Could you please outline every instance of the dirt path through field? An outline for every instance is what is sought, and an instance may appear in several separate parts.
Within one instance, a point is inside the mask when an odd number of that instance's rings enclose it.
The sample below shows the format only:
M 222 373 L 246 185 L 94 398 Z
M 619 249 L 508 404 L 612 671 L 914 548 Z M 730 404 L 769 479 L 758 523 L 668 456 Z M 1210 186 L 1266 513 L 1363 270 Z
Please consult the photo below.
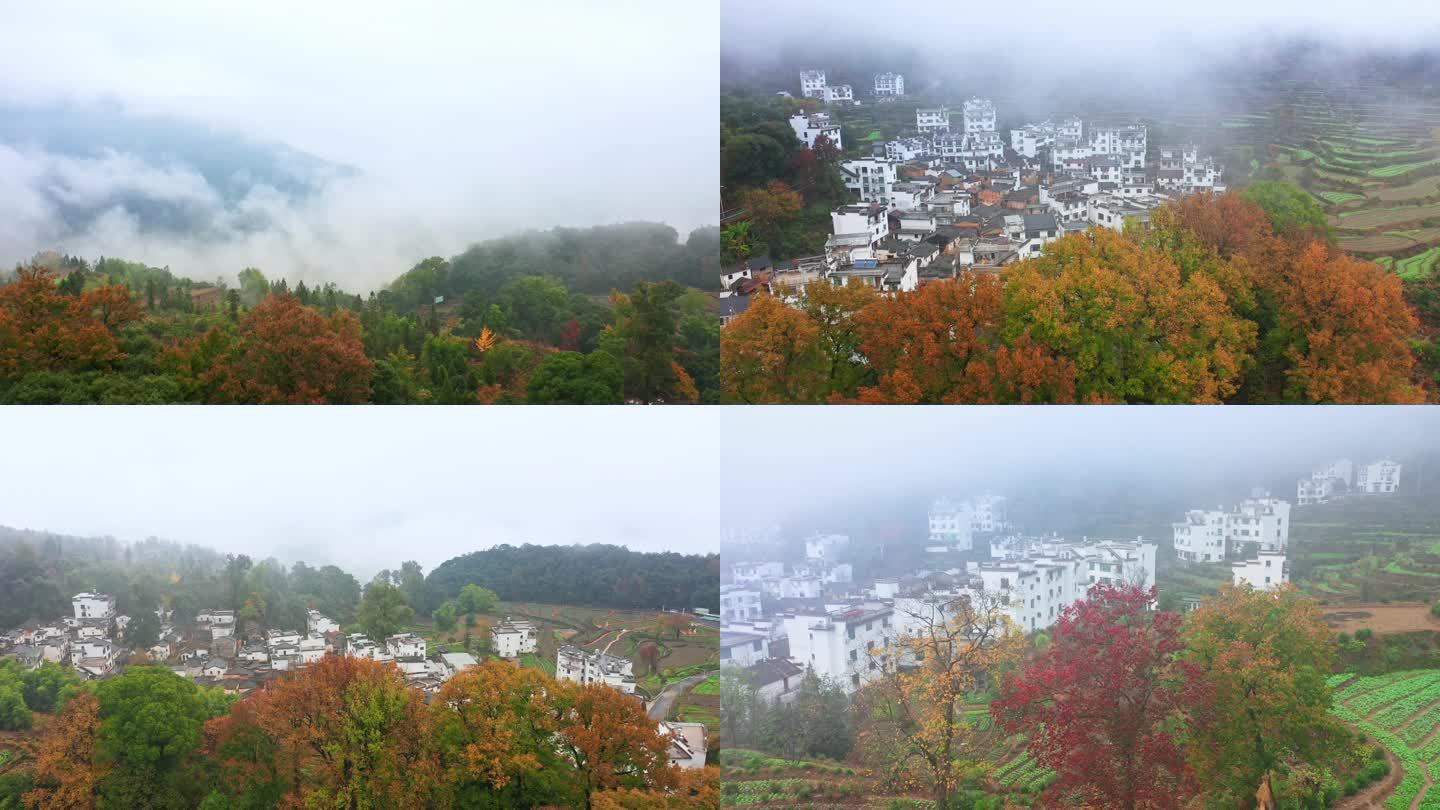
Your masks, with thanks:
M 1343 799 L 1335 806 L 1333 810 L 1379 810 L 1384 807 L 1385 800 L 1393 793 L 1403 778 L 1402 768 L 1397 758 L 1387 749 L 1383 749 L 1390 769 L 1386 777 L 1351 796 Z

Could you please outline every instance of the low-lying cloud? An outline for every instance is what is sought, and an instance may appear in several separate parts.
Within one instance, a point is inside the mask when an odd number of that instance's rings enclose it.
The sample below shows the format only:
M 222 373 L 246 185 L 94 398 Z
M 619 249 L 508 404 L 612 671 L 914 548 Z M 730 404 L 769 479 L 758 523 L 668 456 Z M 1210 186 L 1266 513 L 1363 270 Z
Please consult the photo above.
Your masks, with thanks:
M 0 119 L 0 261 L 9 266 L 47 248 L 92 259 L 103 254 L 164 266 L 195 279 L 232 278 L 242 267 L 258 266 L 272 277 L 334 283 L 360 293 L 376 288 L 427 256 L 455 254 L 473 243 L 521 230 L 645 220 L 664 222 L 684 233 L 718 220 L 718 4 L 644 1 L 613 8 L 581 3 L 529 7 L 420 2 L 384 13 L 358 13 L 352 4 L 317 2 L 299 6 L 262 1 L 230 9 L 140 0 L 121 9 L 57 0 L 8 10 L 0 34 L 0 109 L 83 111 L 54 143 Z M 184 127 L 254 146 L 220 154 L 185 155 Z M 88 122 L 94 108 L 149 124 L 126 135 Z M 258 154 L 265 165 L 243 165 Z

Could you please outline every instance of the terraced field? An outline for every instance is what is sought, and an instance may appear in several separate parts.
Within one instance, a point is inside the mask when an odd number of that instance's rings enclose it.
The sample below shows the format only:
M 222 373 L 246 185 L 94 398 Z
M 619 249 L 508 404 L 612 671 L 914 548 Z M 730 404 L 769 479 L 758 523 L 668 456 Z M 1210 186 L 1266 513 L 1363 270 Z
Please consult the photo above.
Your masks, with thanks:
M 1440 670 L 1413 670 L 1370 677 L 1360 677 L 1350 674 L 1333 676 L 1330 683 L 1335 688 L 1332 712 L 1341 719 L 1359 728 L 1389 750 L 1399 762 L 1403 772 L 1400 782 L 1384 803 L 1385 810 L 1440 810 L 1440 789 L 1433 784 L 1440 775 Z
M 1347 230 L 1369 230 L 1413 222 L 1419 222 L 1429 219 L 1440 219 L 1440 204 L 1427 204 L 1425 205 L 1404 205 L 1380 208 L 1371 208 L 1354 211 L 1342 211 L 1331 219 L 1333 226 Z
M 1337 206 L 1352 201 L 1366 199 L 1365 195 L 1352 192 L 1329 191 L 1319 192 L 1317 196 L 1330 203 Z
M 1416 253 L 1424 256 L 1404 265 L 1409 277 L 1433 271 L 1434 264 L 1427 250 L 1440 244 L 1440 226 L 1424 223 L 1440 217 L 1440 101 L 1398 105 L 1377 101 L 1367 93 L 1333 87 L 1296 88 L 1280 101 L 1268 100 L 1265 107 L 1226 119 L 1245 123 L 1245 130 L 1227 137 L 1270 155 L 1266 167 L 1303 186 L 1326 207 L 1340 247 L 1366 258 L 1391 257 L 1378 263 L 1399 273 L 1399 262 Z
M 1393 269 L 1402 279 L 1417 279 L 1426 277 L 1435 272 L 1436 265 L 1440 262 L 1440 245 L 1429 249 L 1419 254 L 1403 259 L 1394 262 Z
M 898 795 L 885 789 L 877 776 L 858 764 L 825 760 L 791 760 L 742 749 L 725 749 L 721 755 L 722 780 L 721 805 L 775 809 L 801 807 L 824 808 L 854 808 L 858 810 L 923 810 L 934 807 L 933 801 L 921 794 Z M 1041 766 L 1024 751 L 1024 736 L 1006 737 L 1000 732 L 989 739 L 994 753 L 986 789 L 973 794 L 1004 797 L 1007 807 L 1026 807 L 1034 805 L 1039 794 L 1054 781 L 1054 774 Z M 978 729 L 990 730 L 988 710 L 972 705 L 965 710 L 966 721 Z
M 1440 196 L 1440 176 L 1431 176 L 1404 185 L 1385 188 L 1372 193 L 1373 198 L 1382 202 L 1400 202 L 1435 196 Z
M 1297 507 L 1291 515 L 1292 578 L 1305 590 L 1335 607 L 1348 602 L 1374 603 L 1382 598 L 1395 602 L 1434 603 L 1440 596 L 1440 501 L 1440 500 L 1429 493 L 1381 498 L 1350 497 L 1324 504 Z

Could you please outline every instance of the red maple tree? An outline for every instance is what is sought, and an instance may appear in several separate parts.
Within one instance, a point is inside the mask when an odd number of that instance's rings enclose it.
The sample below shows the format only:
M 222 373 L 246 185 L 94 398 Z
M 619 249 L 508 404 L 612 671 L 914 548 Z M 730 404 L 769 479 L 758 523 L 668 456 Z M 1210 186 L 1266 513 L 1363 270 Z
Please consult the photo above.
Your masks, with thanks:
M 1183 647 L 1180 614 L 1153 611 L 1154 587 L 1094 585 L 1086 599 L 1066 607 L 1055 627 L 1051 644 L 1022 670 L 1003 680 L 1000 698 L 991 706 L 994 719 L 1012 733 L 1029 732 L 1028 752 L 1039 762 L 1057 773 L 1047 797 L 1066 803 L 1131 810 L 1154 810 L 1183 807 L 1195 790 L 1184 756 L 1168 729 L 1188 704 L 1190 679 L 1176 657 Z

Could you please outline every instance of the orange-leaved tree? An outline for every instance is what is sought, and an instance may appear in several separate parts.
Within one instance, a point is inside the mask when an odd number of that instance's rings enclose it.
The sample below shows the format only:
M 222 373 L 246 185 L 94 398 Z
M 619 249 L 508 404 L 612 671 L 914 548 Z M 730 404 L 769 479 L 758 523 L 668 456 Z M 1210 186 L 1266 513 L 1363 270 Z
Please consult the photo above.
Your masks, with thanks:
M 519 667 L 491 658 L 455 676 L 443 686 L 431 707 L 432 725 L 447 785 L 457 805 L 466 806 L 477 797 L 488 797 L 519 806 L 555 798 L 546 794 L 553 787 L 539 783 L 543 774 L 563 772 L 565 766 L 553 741 L 558 722 L 551 702 L 557 683 L 539 670 Z
M 1001 285 L 993 275 L 962 272 L 957 279 L 929 283 L 914 292 L 878 299 L 855 315 L 859 349 L 877 375 L 877 384 L 859 389 L 860 401 L 868 403 L 1038 403 L 1071 401 L 1074 396 L 1073 363 L 1054 357 L 1027 339 L 1017 340 L 1012 347 L 1001 344 Z
M 34 810 L 86 810 L 95 806 L 97 786 L 101 776 L 94 762 L 95 743 L 99 727 L 99 700 L 91 691 L 82 691 L 70 698 L 62 712 L 48 725 L 39 749 L 33 777 L 36 787 L 22 796 L 25 806 Z
M 420 693 L 410 688 L 395 665 L 347 656 L 328 655 L 308 667 L 285 676 L 248 697 L 254 723 L 274 742 L 276 760 L 288 783 L 282 804 L 288 807 L 373 807 L 422 808 L 431 806 L 441 781 L 439 764 L 430 745 L 429 716 Z
M 822 347 L 820 329 L 806 314 L 768 295 L 755 295 L 746 311 L 721 331 L 721 391 L 726 402 L 742 404 L 793 403 L 818 403 L 828 393 L 828 363 Z
M 922 607 L 909 611 L 903 621 L 910 629 L 886 645 L 872 649 L 860 665 L 876 676 L 857 693 L 856 717 L 861 718 L 858 743 L 861 756 L 891 788 L 905 790 L 925 790 L 933 796 L 937 810 L 954 808 L 958 789 L 981 778 L 988 771 L 995 735 L 989 726 L 973 722 L 963 709 L 964 697 L 1015 664 L 1026 646 L 1025 636 L 998 595 L 985 592 L 948 599 L 940 597 L 916 601 Z
M 1026 339 L 1075 364 L 1077 398 L 1089 402 L 1220 403 L 1236 391 L 1244 363 L 1255 342 L 1256 326 L 1234 314 L 1223 289 L 1211 275 L 1197 272 L 1183 278 L 1178 266 L 1161 250 L 1143 246 L 1124 235 L 1102 228 L 1065 237 L 1048 245 L 1042 255 L 1005 269 L 1004 337 L 1011 343 Z
M 649 790 L 634 788 L 596 791 L 592 796 L 591 810 L 717 810 L 720 806 L 720 769 L 716 766 L 708 766 L 701 769 L 686 769 L 679 772 L 674 788 Z
M 632 788 L 651 790 L 667 790 L 675 787 L 678 769 L 669 764 L 669 741 L 657 732 L 656 722 L 650 720 L 641 701 L 605 684 L 588 684 L 577 686 L 557 684 L 555 703 L 558 733 L 557 743 L 562 753 L 573 765 L 583 799 L 575 797 L 588 810 L 592 807 L 592 796 L 598 791 Z
M 63 294 L 56 285 L 53 273 L 45 268 L 17 268 L 17 280 L 0 288 L 0 378 L 17 378 L 34 371 L 103 370 L 124 357 L 115 336 L 119 328 L 142 317 L 142 311 L 125 286 L 109 286 L 73 295 Z
M 287 294 L 272 294 L 241 318 L 238 334 L 230 341 L 217 329 L 193 340 L 179 351 L 179 367 L 195 376 L 192 382 L 207 392 L 211 402 L 251 404 L 354 404 L 368 401 L 373 364 L 364 354 L 358 318 L 344 310 L 328 316 Z M 202 354 L 205 362 L 195 361 Z
M 1264 264 L 1256 283 L 1275 303 L 1275 327 L 1287 362 L 1285 394 L 1286 400 L 1320 403 L 1416 403 L 1424 401 L 1424 391 L 1412 382 L 1414 360 L 1409 341 L 1418 333 L 1418 319 L 1404 298 L 1400 279 L 1371 262 L 1348 256 L 1318 240 L 1286 251 L 1282 261 Z

